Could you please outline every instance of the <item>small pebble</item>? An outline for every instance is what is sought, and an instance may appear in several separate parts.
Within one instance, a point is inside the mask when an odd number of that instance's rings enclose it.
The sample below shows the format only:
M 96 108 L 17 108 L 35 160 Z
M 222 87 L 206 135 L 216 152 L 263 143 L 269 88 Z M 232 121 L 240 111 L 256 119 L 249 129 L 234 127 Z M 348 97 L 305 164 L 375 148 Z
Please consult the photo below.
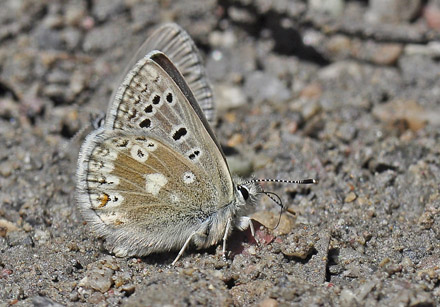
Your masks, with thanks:
M 383 44 L 375 50 L 372 55 L 372 62 L 379 65 L 393 65 L 396 63 L 403 51 L 403 46 L 399 44 Z
M 275 299 L 271 298 L 267 298 L 263 300 L 257 305 L 260 307 L 276 307 L 278 306 L 278 302 Z
M 281 214 L 269 211 L 258 211 L 251 215 L 253 219 L 263 225 L 268 229 L 272 229 L 276 226 L 278 227 L 274 229 L 274 233 L 278 236 L 287 234 L 291 232 L 294 226 L 294 218 L 291 217 L 285 214 L 279 215 Z
M 331 16 L 335 17 L 339 16 L 343 13 L 344 9 L 344 1 L 342 0 L 308 0 L 309 9 L 314 10 L 318 12 L 325 13 Z
M 106 292 L 110 289 L 113 284 L 112 276 L 114 272 L 112 269 L 106 268 L 100 269 L 96 268 L 87 272 L 85 277 L 78 283 L 80 287 L 90 288 L 98 291 L 102 293 Z
M 424 16 L 429 27 L 435 30 L 440 31 L 440 3 L 434 4 L 436 3 L 432 3 L 432 4 L 427 5 L 424 10 Z
M 136 288 L 135 285 L 131 284 L 125 284 L 127 285 L 123 285 L 121 289 L 127 296 L 132 294 L 134 293 Z
M 252 73 L 246 78 L 244 87 L 244 91 L 247 96 L 258 104 L 264 101 L 270 101 L 279 103 L 290 99 L 292 94 L 285 84 L 280 80 L 269 74 L 258 71 Z
M 344 200 L 347 203 L 353 202 L 357 197 L 357 195 L 353 192 L 351 192 L 347 194 Z
M 245 95 L 240 87 L 224 84 L 219 84 L 214 88 L 216 101 L 216 105 L 217 105 L 219 110 L 227 110 L 231 109 L 238 108 L 245 105 L 247 101 L 247 99 Z

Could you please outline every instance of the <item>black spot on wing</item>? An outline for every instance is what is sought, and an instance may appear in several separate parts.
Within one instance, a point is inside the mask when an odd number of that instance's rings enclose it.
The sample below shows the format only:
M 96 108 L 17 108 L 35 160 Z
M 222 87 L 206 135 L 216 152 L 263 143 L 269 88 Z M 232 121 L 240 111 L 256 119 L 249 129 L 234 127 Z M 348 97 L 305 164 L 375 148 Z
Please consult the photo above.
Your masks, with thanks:
M 166 97 L 166 101 L 169 103 L 172 103 L 173 101 L 173 94 L 172 93 L 168 93 Z
M 152 103 L 156 105 L 159 104 L 159 103 L 161 99 L 162 98 L 158 95 L 155 95 L 153 98 Z
M 172 136 L 175 141 L 179 141 L 182 138 L 187 134 L 187 132 L 186 128 L 182 127 L 183 128 L 179 128 L 176 132 L 174 132 L 173 136 Z
M 153 111 L 153 106 L 151 105 L 149 105 L 144 109 L 145 113 L 152 113 Z
M 151 125 L 151 120 L 147 118 L 148 119 L 145 119 L 139 123 L 139 127 L 144 128 L 149 128 Z

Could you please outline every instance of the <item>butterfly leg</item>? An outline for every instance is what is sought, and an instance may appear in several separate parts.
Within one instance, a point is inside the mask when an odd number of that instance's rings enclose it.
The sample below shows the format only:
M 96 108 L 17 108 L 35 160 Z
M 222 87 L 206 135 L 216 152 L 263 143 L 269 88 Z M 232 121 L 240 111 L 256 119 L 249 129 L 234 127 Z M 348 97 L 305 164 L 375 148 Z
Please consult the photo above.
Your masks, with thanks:
M 227 237 L 229 234 L 230 229 L 231 225 L 231 220 L 227 220 L 229 221 L 227 222 L 223 238 L 223 242 L 222 253 L 223 260 L 226 260 L 226 241 Z
M 180 258 L 183 254 L 188 245 L 195 234 L 197 234 L 197 232 L 193 232 L 188 238 L 185 242 L 183 246 L 180 250 L 174 261 L 172 263 L 173 267 L 176 263 Z

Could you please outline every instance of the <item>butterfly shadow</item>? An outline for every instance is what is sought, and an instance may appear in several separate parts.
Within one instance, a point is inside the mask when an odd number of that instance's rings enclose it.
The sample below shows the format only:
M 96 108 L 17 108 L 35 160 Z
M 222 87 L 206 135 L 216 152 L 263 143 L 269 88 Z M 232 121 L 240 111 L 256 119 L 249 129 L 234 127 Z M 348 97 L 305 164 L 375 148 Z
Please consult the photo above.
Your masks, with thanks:
M 260 223 L 254 220 L 253 219 L 254 228 L 255 226 L 257 240 L 252 234 L 250 228 L 242 231 L 237 229 L 234 229 L 228 239 L 226 249 L 228 259 L 232 260 L 235 256 L 243 254 L 244 255 L 249 255 L 247 248 L 252 245 L 266 245 L 273 241 L 276 238 L 268 233 L 266 228 Z M 178 252 L 169 252 L 167 253 L 160 253 L 152 254 L 143 257 L 139 257 L 140 260 L 146 264 L 155 265 L 170 265 L 177 255 Z M 219 252 L 221 253 L 221 248 L 222 242 L 219 242 L 219 244 L 203 250 L 198 250 L 193 247 L 188 248 L 184 255 L 181 259 L 184 259 L 185 255 L 190 255 L 193 253 L 199 253 L 214 256 Z
M 227 242 L 227 250 L 229 258 L 233 259 L 236 256 L 241 254 L 248 255 L 247 248 L 251 245 L 266 245 L 272 242 L 276 238 L 267 232 L 267 228 L 264 227 L 264 225 L 254 220 L 252 220 L 255 230 L 255 238 L 252 234 L 250 228 L 243 231 L 238 230 L 234 230 L 229 238 Z

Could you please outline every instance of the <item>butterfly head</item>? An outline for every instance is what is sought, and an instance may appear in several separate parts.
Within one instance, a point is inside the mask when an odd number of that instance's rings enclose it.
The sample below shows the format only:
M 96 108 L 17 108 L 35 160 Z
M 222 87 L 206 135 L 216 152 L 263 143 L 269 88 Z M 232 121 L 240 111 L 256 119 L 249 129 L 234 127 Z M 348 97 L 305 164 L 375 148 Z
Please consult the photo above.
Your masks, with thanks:
M 242 204 L 247 206 L 256 204 L 257 201 L 262 191 L 262 189 L 260 185 L 257 181 L 253 180 L 246 181 L 240 178 L 236 178 L 235 193 L 237 198 Z

